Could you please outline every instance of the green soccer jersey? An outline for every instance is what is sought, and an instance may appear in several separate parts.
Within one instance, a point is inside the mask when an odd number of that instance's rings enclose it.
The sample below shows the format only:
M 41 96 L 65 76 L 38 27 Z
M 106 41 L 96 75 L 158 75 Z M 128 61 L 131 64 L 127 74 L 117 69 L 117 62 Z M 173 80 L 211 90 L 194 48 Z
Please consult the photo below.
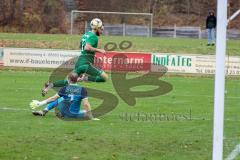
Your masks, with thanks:
M 97 48 L 98 44 L 98 38 L 96 34 L 91 31 L 90 31 L 86 33 L 82 36 L 80 43 L 81 56 L 79 58 L 77 64 L 79 65 L 92 63 L 91 64 L 95 63 L 94 62 L 94 60 L 95 52 L 91 51 L 89 51 L 85 50 L 86 43 L 87 43 L 92 46 L 92 47 Z

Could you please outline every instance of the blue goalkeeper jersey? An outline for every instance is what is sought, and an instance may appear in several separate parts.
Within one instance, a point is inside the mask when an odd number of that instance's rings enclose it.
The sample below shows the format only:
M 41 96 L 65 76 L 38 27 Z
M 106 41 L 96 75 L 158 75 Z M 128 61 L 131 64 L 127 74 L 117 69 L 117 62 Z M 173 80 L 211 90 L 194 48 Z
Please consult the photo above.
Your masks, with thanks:
M 83 99 L 87 98 L 87 90 L 83 87 L 79 86 L 81 85 L 74 84 L 70 84 L 70 85 L 64 87 L 59 90 L 58 95 L 64 99 L 66 101 L 70 101 L 71 103 L 70 110 L 68 110 L 72 113 L 78 114 L 80 110 L 80 106 Z

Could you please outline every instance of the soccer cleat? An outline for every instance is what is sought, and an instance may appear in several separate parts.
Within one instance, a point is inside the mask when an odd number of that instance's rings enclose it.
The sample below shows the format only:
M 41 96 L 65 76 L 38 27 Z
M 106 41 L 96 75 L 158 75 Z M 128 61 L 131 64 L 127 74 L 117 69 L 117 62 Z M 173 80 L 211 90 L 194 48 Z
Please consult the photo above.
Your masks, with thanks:
M 92 118 L 91 120 L 97 121 L 101 120 L 97 118 Z
M 44 110 L 40 111 L 33 111 L 32 114 L 36 116 L 45 116 L 46 115 L 48 111 L 47 110 Z
M 84 82 L 88 81 L 88 75 L 84 74 L 82 74 L 82 75 L 78 77 L 77 81 L 80 82 Z
M 52 83 L 48 82 L 46 83 L 45 83 L 43 88 L 42 91 L 42 95 L 43 97 L 47 94 L 48 90 L 52 87 Z
M 44 86 L 43 90 L 42 88 L 42 93 L 41 93 L 43 97 L 47 94 L 48 90 L 47 87 L 48 89 L 49 83 L 45 83 Z

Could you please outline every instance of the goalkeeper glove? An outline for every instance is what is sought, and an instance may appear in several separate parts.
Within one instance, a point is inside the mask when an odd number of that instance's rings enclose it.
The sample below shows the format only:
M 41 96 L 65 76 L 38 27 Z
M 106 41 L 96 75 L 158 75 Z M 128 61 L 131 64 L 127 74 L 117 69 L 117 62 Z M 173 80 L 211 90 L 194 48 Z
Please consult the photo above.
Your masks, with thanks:
M 48 103 L 47 102 L 46 100 L 39 102 L 41 101 L 36 100 L 32 100 L 32 102 L 30 102 L 30 108 L 35 109 L 44 105 Z

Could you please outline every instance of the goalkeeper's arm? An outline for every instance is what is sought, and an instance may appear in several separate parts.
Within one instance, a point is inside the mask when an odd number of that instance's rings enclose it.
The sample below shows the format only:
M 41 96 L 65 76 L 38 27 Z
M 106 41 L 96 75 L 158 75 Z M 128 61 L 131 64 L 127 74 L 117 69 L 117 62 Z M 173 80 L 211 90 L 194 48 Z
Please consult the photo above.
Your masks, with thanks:
M 30 102 L 30 106 L 33 110 L 34 109 L 38 107 L 40 107 L 47 104 L 52 102 L 56 100 L 60 97 L 57 93 L 56 95 L 53 96 L 48 98 L 48 99 L 41 101 L 36 100 L 32 100 L 31 104 Z
M 86 116 L 90 119 L 93 120 L 101 120 L 97 118 L 95 118 L 93 117 L 90 103 L 89 104 L 88 98 L 84 98 L 83 101 L 83 105 L 86 112 L 85 115 Z
M 48 98 L 49 99 L 44 100 L 39 103 L 41 103 L 40 107 L 41 106 L 45 105 L 56 100 L 60 97 L 57 93 L 56 95 L 53 96 Z

